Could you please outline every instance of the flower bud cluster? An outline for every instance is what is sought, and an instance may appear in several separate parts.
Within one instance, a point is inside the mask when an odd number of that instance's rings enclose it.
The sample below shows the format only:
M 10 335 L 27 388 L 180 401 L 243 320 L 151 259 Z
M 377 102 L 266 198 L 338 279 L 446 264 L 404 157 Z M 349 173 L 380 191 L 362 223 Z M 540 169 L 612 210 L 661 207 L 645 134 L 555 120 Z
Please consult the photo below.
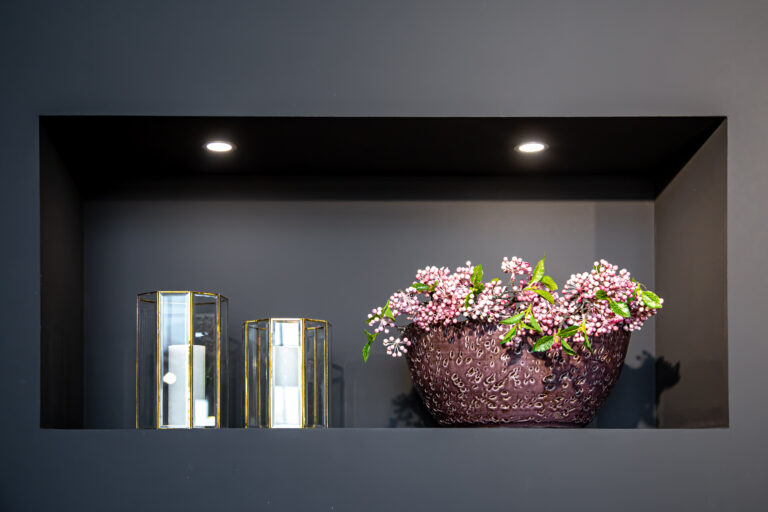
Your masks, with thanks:
M 425 331 L 466 320 L 497 323 L 518 313 L 530 311 L 542 332 L 520 326 L 513 341 L 520 342 L 524 335 L 556 335 L 558 331 L 573 326 L 582 326 L 588 337 L 597 336 L 621 329 L 631 331 L 640 329 L 646 320 L 656 314 L 656 310 L 645 305 L 641 297 L 642 290 L 626 269 L 620 269 L 604 260 L 595 263 L 592 271 L 572 275 L 559 294 L 555 291 L 550 291 L 540 282 L 530 285 L 533 270 L 531 264 L 517 257 L 509 259 L 504 257 L 500 270 L 510 275 L 510 286 L 504 286 L 497 278 L 485 283 L 471 282 L 475 267 L 469 262 L 452 272 L 446 267 L 427 267 L 417 271 L 414 285 L 391 295 L 386 308 L 374 308 L 368 316 L 375 333 L 389 334 L 391 330 L 403 331 L 396 325 L 396 319 L 401 316 Z M 390 336 L 383 339 L 389 355 L 399 357 L 408 351 L 411 341 L 402 336 Z M 629 317 L 620 316 L 610 307 L 612 302 L 625 304 L 629 309 Z M 586 341 L 579 331 L 570 338 L 577 343 Z M 544 296 L 535 290 L 547 291 L 552 299 L 552 303 Z M 555 341 L 550 350 L 560 350 L 561 342 Z
M 386 348 L 387 354 L 393 357 L 400 357 L 404 354 L 407 353 L 407 349 L 411 344 L 407 337 L 397 338 L 390 336 L 391 337 L 383 339 L 383 343 Z
M 504 273 L 508 273 L 513 275 L 513 281 L 515 275 L 526 275 L 530 276 L 532 272 L 531 264 L 518 257 L 514 257 L 510 260 L 505 256 L 502 261 L 501 268 Z
M 574 326 L 584 320 L 587 336 L 600 335 L 621 329 L 628 331 L 639 330 L 646 321 L 657 313 L 657 309 L 647 307 L 641 297 L 642 290 L 639 284 L 633 280 L 629 272 L 603 259 L 594 263 L 591 271 L 572 275 L 563 288 L 563 296 L 568 303 L 575 305 L 574 312 L 569 319 Z M 627 304 L 630 315 L 627 319 L 617 314 L 611 309 L 609 300 L 597 299 L 598 291 L 602 291 L 614 302 Z M 580 335 L 578 340 L 583 340 Z

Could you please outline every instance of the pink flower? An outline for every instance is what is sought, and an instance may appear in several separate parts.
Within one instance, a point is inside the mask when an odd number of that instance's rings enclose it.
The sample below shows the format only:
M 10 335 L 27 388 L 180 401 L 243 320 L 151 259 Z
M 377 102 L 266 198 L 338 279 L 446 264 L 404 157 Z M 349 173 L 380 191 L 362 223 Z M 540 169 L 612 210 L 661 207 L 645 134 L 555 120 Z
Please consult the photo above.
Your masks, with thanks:
M 484 283 L 472 277 L 481 270 L 468 262 L 451 273 L 448 268 L 431 266 L 417 271 L 413 285 L 392 295 L 384 308 L 374 308 L 367 317 L 375 333 L 389 333 L 390 329 L 403 330 L 395 321 L 403 316 L 425 332 L 436 326 L 453 324 L 468 320 L 497 324 L 502 320 L 524 313 L 524 320 L 519 326 L 513 341 L 520 342 L 523 335 L 555 335 L 563 329 L 579 326 L 578 331 L 570 336 L 572 343 L 585 343 L 585 337 L 605 334 L 622 329 L 629 331 L 640 329 L 646 320 L 656 314 L 657 308 L 646 306 L 641 295 L 645 292 L 631 277 L 629 272 L 603 260 L 595 262 L 591 271 L 572 275 L 562 288 L 560 294 L 542 283 L 541 276 L 534 280 L 532 265 L 518 257 L 504 258 L 500 269 L 511 276 L 509 285 L 503 285 L 500 280 L 494 279 Z M 411 343 L 406 337 L 389 336 L 383 340 L 388 354 L 398 358 L 406 353 Z M 561 343 L 556 340 L 550 350 L 561 350 Z M 617 314 L 617 309 L 625 315 Z M 542 333 L 535 329 L 536 324 Z

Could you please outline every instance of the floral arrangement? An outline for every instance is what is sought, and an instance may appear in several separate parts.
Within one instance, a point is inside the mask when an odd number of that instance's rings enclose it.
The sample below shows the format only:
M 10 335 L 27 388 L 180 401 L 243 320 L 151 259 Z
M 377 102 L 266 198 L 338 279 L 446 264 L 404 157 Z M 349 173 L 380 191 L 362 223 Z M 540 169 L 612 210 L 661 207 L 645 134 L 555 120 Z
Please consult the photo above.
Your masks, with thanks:
M 595 262 L 591 271 L 572 275 L 559 293 L 557 284 L 545 271 L 545 258 L 541 259 L 535 267 L 516 256 L 510 259 L 504 257 L 500 269 L 510 276 L 510 283 L 505 285 L 498 278 L 483 283 L 482 265 L 473 266 L 470 261 L 452 273 L 445 267 L 427 267 L 418 271 L 413 284 L 406 289 L 394 292 L 383 307 L 374 308 L 368 316 L 368 324 L 374 332 L 365 331 L 367 341 L 362 352 L 364 362 L 369 358 L 371 345 L 380 334 L 384 335 L 383 343 L 389 355 L 398 357 L 406 353 L 413 342 L 403 335 L 406 325 L 411 323 L 425 331 L 442 326 L 470 320 L 509 327 L 499 338 L 501 345 L 522 344 L 527 336 L 538 337 L 531 350 L 538 352 L 577 354 L 573 347 L 580 343 L 591 352 L 590 337 L 603 335 L 621 329 L 629 331 L 637 330 L 662 307 L 663 299 L 632 278 L 629 272 L 604 260 Z M 408 320 L 404 325 L 396 321 L 403 316 Z

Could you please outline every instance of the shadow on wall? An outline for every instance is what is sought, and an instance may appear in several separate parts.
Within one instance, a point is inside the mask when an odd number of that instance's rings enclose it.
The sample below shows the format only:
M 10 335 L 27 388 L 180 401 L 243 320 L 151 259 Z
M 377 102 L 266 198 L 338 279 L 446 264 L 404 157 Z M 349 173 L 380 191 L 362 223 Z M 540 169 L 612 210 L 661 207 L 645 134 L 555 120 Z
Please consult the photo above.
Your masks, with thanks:
M 593 422 L 589 426 L 593 428 L 652 428 L 657 426 L 655 411 L 663 392 L 675 386 L 680 381 L 680 361 L 673 365 L 662 357 L 657 359 L 645 350 L 637 359 L 640 364 L 636 367 L 625 364 L 619 380 L 622 385 L 615 388 Z M 392 412 L 388 427 L 435 427 L 439 426 L 426 409 L 416 390 L 412 389 L 409 393 L 401 393 L 391 400 Z M 650 393 L 646 384 L 652 380 L 655 373 L 656 393 Z
M 675 386 L 680 381 L 680 363 L 672 364 L 663 358 L 656 358 L 647 351 L 643 352 L 635 358 L 639 364 L 632 366 L 625 363 L 619 381 L 604 405 L 598 413 L 597 417 L 590 426 L 600 428 L 655 428 L 657 424 L 656 410 L 662 393 L 666 390 Z M 655 392 L 647 389 L 648 382 L 655 382 Z
M 392 399 L 392 415 L 389 421 L 388 427 L 392 428 L 401 427 L 439 427 L 437 423 L 432 417 L 424 405 L 422 400 L 415 389 L 413 387 L 409 393 L 403 393 L 398 395 Z
M 345 388 L 344 367 L 338 364 L 331 363 L 331 384 L 330 395 L 331 412 L 329 420 L 331 427 L 342 428 L 345 426 L 345 413 L 346 401 Z M 334 404 L 341 404 L 341 406 L 334 406 Z

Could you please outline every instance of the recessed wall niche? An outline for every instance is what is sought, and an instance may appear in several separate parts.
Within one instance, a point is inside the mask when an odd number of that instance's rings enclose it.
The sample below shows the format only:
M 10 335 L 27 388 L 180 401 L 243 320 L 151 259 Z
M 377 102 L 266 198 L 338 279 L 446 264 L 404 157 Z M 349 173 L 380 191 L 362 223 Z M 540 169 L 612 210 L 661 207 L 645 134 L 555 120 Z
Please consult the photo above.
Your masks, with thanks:
M 592 426 L 598 428 L 678 427 L 728 427 L 726 253 L 727 122 L 723 117 L 583 118 L 275 118 L 60 116 L 40 118 L 41 256 L 41 428 L 133 428 L 135 421 L 135 302 L 137 293 L 158 289 L 215 289 L 230 298 L 230 344 L 241 344 L 241 322 L 258 317 L 302 316 L 328 319 L 333 325 L 332 425 L 350 427 L 434 427 L 413 391 L 404 361 L 390 359 L 378 348 L 366 365 L 360 357 L 364 316 L 418 269 L 430 263 L 455 267 L 469 260 L 483 264 L 488 275 L 502 275 L 497 266 L 504 255 L 536 260 L 546 251 L 549 271 L 560 281 L 602 257 L 626 267 L 666 299 L 664 312 L 633 337 L 622 377 Z M 545 140 L 549 150 L 535 155 L 519 154 L 513 147 L 528 139 Z M 234 141 L 235 151 L 214 155 L 204 149 L 206 140 Z

